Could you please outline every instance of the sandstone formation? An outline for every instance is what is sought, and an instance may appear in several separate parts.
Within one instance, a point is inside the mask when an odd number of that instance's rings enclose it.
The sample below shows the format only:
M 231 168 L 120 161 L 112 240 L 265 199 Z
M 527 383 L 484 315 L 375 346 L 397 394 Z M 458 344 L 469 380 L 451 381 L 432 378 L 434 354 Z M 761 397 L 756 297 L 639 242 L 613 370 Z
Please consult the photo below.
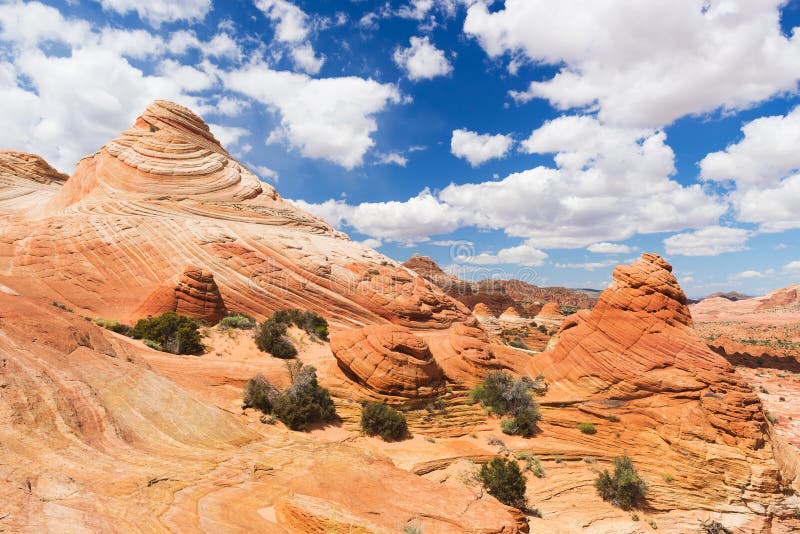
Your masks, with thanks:
M 758 399 L 724 359 L 712 352 L 692 330 L 692 320 L 684 295 L 671 271 L 671 266 L 657 255 L 644 254 L 639 262 L 614 269 L 614 283 L 602 294 L 591 313 L 583 311 L 567 318 L 554 349 L 531 360 L 531 372 L 546 375 L 550 387 L 544 402 L 574 406 L 589 413 L 627 417 L 639 428 L 626 444 L 635 460 L 646 453 L 637 451 L 637 443 L 646 442 L 651 449 L 648 455 L 661 455 L 662 464 L 693 466 L 701 470 L 697 479 L 687 478 L 686 484 L 704 484 L 704 502 L 677 504 L 657 490 L 650 506 L 702 507 L 724 502 L 730 511 L 765 510 L 780 500 L 775 493 L 781 482 L 767 432 L 767 425 Z M 711 456 L 726 459 L 721 465 L 709 460 Z
M 0 483 L 0 529 L 12 532 L 45 531 L 131 532 L 194 531 L 217 532 L 324 532 L 334 526 L 353 531 L 396 532 L 413 523 L 428 532 L 481 532 L 501 534 L 522 532 L 515 514 L 492 498 L 465 487 L 446 487 L 396 467 L 384 455 L 360 451 L 350 444 L 315 440 L 304 434 L 254 422 L 216 406 L 158 374 L 147 362 L 154 352 L 48 304 L 0 292 L 0 442 L 3 448 L 3 479 Z M 167 356 L 174 361 L 196 366 L 200 359 Z
M 596 300 L 583 291 L 566 289 L 562 287 L 540 287 L 517 279 L 505 280 L 486 279 L 475 282 L 467 281 L 446 273 L 429 257 L 415 254 L 402 265 L 427 279 L 442 289 L 448 294 L 472 309 L 479 303 L 489 308 L 496 318 L 511 306 L 520 315 L 534 316 L 539 309 L 535 309 L 531 312 L 526 311 L 528 307 L 540 305 L 541 300 L 579 308 L 591 308 Z
M 35 155 L 22 152 L 6 150 L 0 150 L 0 216 L 4 213 L 28 211 L 48 201 L 59 189 L 68 178 L 53 168 L 41 158 Z
M 508 307 L 497 319 L 502 323 L 513 325 L 528 324 L 530 321 L 521 316 L 513 307 Z
M 392 325 L 376 325 L 334 334 L 331 339 L 331 349 L 338 362 L 341 369 L 356 382 L 382 395 L 409 398 L 421 398 L 430 397 L 440 393 L 443 387 L 443 378 L 442 371 L 436 363 L 426 342 L 406 328 Z
M 248 311 L 259 319 L 285 308 L 313 309 L 336 324 L 351 326 L 391 322 L 417 328 L 444 328 L 467 317 L 470 311 L 435 286 L 370 249 L 353 242 L 320 219 L 295 207 L 235 160 L 220 145 L 202 119 L 183 107 L 159 100 L 148 107 L 131 128 L 79 163 L 69 180 L 56 191 L 45 191 L 52 198 L 21 216 L 6 215 L 0 226 L 0 283 L 31 297 L 54 298 L 85 315 L 133 322 L 147 312 L 146 300 L 155 294 L 169 293 L 173 277 L 188 265 L 212 273 L 227 308 Z M 59 180 L 38 161 L 4 167 L 2 184 L 24 182 L 55 189 Z M 51 177 L 46 185 L 28 175 Z M 21 199 L 17 185 L 10 195 Z
M 190 317 L 200 319 L 210 324 L 216 323 L 228 313 L 212 273 L 194 266 L 188 266 L 176 280 L 169 281 L 160 287 L 150 295 L 134 314 L 141 317 L 154 316 L 171 311 Z
M 554 303 L 546 303 L 533 320 L 537 325 L 542 325 L 552 330 L 558 330 L 564 322 L 565 318 L 560 306 Z

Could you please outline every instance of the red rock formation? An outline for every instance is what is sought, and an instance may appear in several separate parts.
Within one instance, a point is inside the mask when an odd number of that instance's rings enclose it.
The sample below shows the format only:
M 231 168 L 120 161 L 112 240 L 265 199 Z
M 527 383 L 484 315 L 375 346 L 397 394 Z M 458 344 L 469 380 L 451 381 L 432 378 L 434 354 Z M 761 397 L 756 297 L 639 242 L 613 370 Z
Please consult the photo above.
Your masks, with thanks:
M 172 288 L 173 277 L 188 265 L 212 273 L 226 306 L 262 318 L 285 308 L 313 309 L 335 325 L 350 326 L 392 322 L 415 328 L 444 328 L 469 316 L 469 311 L 435 286 L 370 249 L 353 242 L 319 218 L 297 208 L 230 156 L 219 144 L 200 117 L 175 104 L 158 100 L 146 109 L 134 126 L 79 163 L 72 177 L 46 202 L 38 202 L 39 207 L 13 216 L 0 214 L 0 283 L 25 295 L 58 300 L 85 315 L 133 322 L 153 307 L 145 299 L 165 300 Z M 29 165 L 23 157 L 23 172 Z
M 331 338 L 331 349 L 341 368 L 346 375 L 375 392 L 383 395 L 410 398 L 430 397 L 440 393 L 443 386 L 443 378 L 442 371 L 434 359 L 426 342 L 404 327 L 387 325 L 376 325 L 333 334 Z
M 212 273 L 194 266 L 188 266 L 176 280 L 165 284 L 154 292 L 134 314 L 140 316 L 155 316 L 170 311 L 202 320 L 210 324 L 215 324 L 228 313 Z
M 559 340 L 554 349 L 531 360 L 531 373 L 545 375 L 550 387 L 544 402 L 582 406 L 587 411 L 612 409 L 627 414 L 640 425 L 635 436 L 642 440 L 650 432 L 654 432 L 689 464 L 703 464 L 710 472 L 705 479 L 718 499 L 736 501 L 745 511 L 749 501 L 770 502 L 769 494 L 778 488 L 777 466 L 774 461 L 759 400 L 725 360 L 711 351 L 692 329 L 692 320 L 685 296 L 671 272 L 672 267 L 657 255 L 645 254 L 633 265 L 616 267 L 613 282 L 603 294 L 591 312 L 582 311 L 569 317 L 562 327 Z M 725 457 L 725 477 L 706 462 L 711 450 L 714 456 Z M 632 441 L 626 445 L 632 449 L 638 446 Z
M 560 306 L 554 303 L 546 303 L 533 320 L 538 325 L 542 325 L 550 329 L 558 330 L 564 322 L 565 318 Z
M 68 177 L 53 168 L 41 158 L 35 155 L 16 151 L 0 150 L 0 213 L 26 211 L 45 203 L 59 190 Z

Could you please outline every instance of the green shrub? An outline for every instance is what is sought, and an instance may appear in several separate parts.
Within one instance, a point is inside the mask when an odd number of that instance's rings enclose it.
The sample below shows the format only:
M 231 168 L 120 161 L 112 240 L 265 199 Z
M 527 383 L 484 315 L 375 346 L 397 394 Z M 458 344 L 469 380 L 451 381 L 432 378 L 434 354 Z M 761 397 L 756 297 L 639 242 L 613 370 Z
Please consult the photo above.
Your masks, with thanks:
M 619 422 L 619 420 L 618 416 L 612 414 L 607 417 L 608 421 L 613 422 Z
M 134 327 L 130 330 L 129 335 L 135 339 L 151 340 L 161 346 L 163 351 L 175 354 L 200 354 L 203 350 L 199 329 L 199 324 L 193 319 L 178 314 L 174 312 L 166 312 L 160 316 L 139 320 Z
M 590 435 L 596 434 L 596 429 L 593 423 L 587 422 L 583 422 L 578 424 L 578 428 L 582 433 Z
M 262 375 L 259 374 L 248 380 L 244 388 L 243 403 L 244 407 L 251 407 L 259 410 L 266 414 L 272 413 L 276 401 L 281 392 Z
M 307 430 L 309 424 L 317 422 L 330 422 L 336 418 L 335 408 L 328 390 L 318 385 L 315 369 L 311 366 L 304 366 L 294 380 L 289 389 L 279 396 L 275 402 L 274 409 L 277 416 L 286 426 L 293 430 Z
M 145 345 L 146 346 L 154 350 L 160 351 L 164 351 L 163 350 L 162 346 L 158 343 L 149 339 L 143 339 L 142 341 Z
M 482 466 L 478 474 L 478 478 L 488 493 L 507 505 L 522 509 L 526 506 L 525 492 L 526 488 L 526 482 L 517 462 L 503 458 L 494 458 L 489 463 Z
M 293 324 L 310 335 L 324 340 L 328 340 L 328 324 L 326 320 L 318 314 L 309 310 L 302 312 L 297 309 L 288 309 L 275 312 L 272 317 L 276 321 L 285 324 L 287 327 Z
M 614 472 L 612 476 L 607 469 L 600 473 L 595 481 L 595 486 L 599 494 L 604 500 L 609 501 L 623 509 L 628 510 L 639 504 L 644 500 L 647 490 L 647 485 L 639 476 L 634 467 L 630 458 L 626 456 L 614 458 Z
M 229 328 L 234 329 L 249 330 L 254 328 L 256 324 L 256 320 L 247 315 L 239 313 L 235 313 L 227 316 L 222 319 L 219 324 L 221 328 Z
M 777 416 L 769 412 L 765 412 L 765 416 L 768 421 L 774 425 L 777 424 L 779 420 Z
M 511 415 L 512 417 L 501 422 L 503 433 L 531 437 L 537 429 L 537 422 L 542 418 L 531 393 L 536 383 L 526 378 L 515 378 L 506 371 L 494 371 L 488 373 L 483 383 L 472 390 L 471 394 L 473 401 L 479 402 L 486 408 L 499 415 Z
M 379 435 L 384 441 L 392 441 L 399 440 L 405 437 L 408 431 L 405 416 L 398 411 L 384 404 L 374 403 L 367 402 L 362 405 L 361 427 L 364 432 L 370 436 Z
M 297 350 L 288 339 L 285 335 L 287 328 L 287 324 L 277 320 L 274 316 L 262 323 L 257 329 L 254 335 L 256 346 L 261 350 L 269 353 L 276 357 L 284 359 L 294 358 L 297 354 Z
M 114 332 L 119 333 L 124 335 L 129 333 L 130 327 L 126 325 L 120 323 L 116 320 L 98 319 L 93 322 L 99 326 Z
M 511 340 L 508 344 L 512 347 L 527 350 L 529 350 L 529 348 L 525 343 L 520 337 L 515 337 L 515 338 Z

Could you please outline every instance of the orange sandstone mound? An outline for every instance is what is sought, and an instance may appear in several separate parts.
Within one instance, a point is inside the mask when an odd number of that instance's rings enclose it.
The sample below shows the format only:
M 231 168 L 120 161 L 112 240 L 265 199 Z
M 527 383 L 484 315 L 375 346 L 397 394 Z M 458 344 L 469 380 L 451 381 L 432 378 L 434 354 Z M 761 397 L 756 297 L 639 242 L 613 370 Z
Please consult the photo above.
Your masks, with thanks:
M 614 280 L 591 312 L 583 311 L 568 317 L 561 329 L 560 338 L 554 349 L 531 360 L 531 372 L 545 374 L 550 388 L 543 403 L 577 407 L 589 413 L 627 417 L 638 427 L 636 435 L 625 445 L 634 457 L 664 453 L 663 462 L 692 467 L 684 476 L 705 487 L 702 498 L 694 500 L 690 506 L 705 507 L 711 502 L 726 502 L 729 509 L 764 511 L 779 500 L 780 477 L 767 432 L 767 425 L 758 398 L 725 360 L 710 350 L 692 329 L 692 320 L 685 296 L 671 272 L 671 266 L 656 254 L 644 254 L 638 262 L 614 269 Z M 671 506 L 672 499 L 657 490 L 650 506 Z M 648 443 L 651 451 L 637 450 L 637 443 Z
M 539 311 L 534 318 L 533 321 L 548 328 L 557 330 L 564 323 L 565 317 L 559 305 L 551 302 L 545 304 Z
M 338 362 L 341 369 L 356 382 L 382 395 L 410 398 L 421 398 L 430 397 L 440 393 L 443 388 L 443 373 L 434 359 L 426 342 L 403 327 L 391 325 L 375 325 L 334 334 L 331 339 L 331 349 Z
M 82 314 L 131 322 L 150 312 L 149 299 L 162 300 L 175 286 L 174 277 L 190 265 L 212 275 L 228 309 L 244 310 L 260 318 L 285 308 L 313 309 L 345 327 L 390 322 L 417 328 L 445 328 L 466 318 L 470 311 L 435 286 L 370 249 L 353 242 L 320 219 L 296 207 L 231 157 L 213 136 L 201 118 L 177 104 L 159 100 L 148 107 L 131 128 L 93 154 L 81 160 L 72 176 L 56 191 L 46 191 L 52 197 L 23 218 L 6 215 L 0 226 L 0 283 L 27 295 L 57 299 Z M 29 165 L 15 165 L 2 173 L 13 177 L 13 182 L 31 183 L 29 167 L 44 168 L 39 160 Z M 9 186 L 0 186 L 0 195 L 8 194 Z
M 183 272 L 175 282 L 166 284 L 155 291 L 137 310 L 136 315 L 143 316 L 153 316 L 172 311 L 186 316 L 200 319 L 212 324 L 216 323 L 228 313 L 212 273 L 197 267 L 190 266 L 185 268 Z

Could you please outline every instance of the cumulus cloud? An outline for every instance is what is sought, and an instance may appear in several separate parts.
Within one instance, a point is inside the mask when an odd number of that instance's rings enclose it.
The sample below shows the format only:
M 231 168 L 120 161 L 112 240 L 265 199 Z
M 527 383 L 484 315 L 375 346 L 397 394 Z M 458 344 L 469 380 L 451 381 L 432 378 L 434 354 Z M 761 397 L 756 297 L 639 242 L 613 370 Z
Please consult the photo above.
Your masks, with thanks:
M 253 169 L 259 177 L 276 183 L 279 181 L 279 176 L 277 172 L 270 168 L 262 165 L 252 165 Z
M 604 242 L 599 242 L 591 245 L 587 248 L 590 252 L 604 254 L 625 254 L 630 253 L 635 250 L 635 247 L 631 247 L 627 245 Z
M 353 76 L 347 77 L 315 79 L 303 74 L 272 70 L 264 64 L 251 64 L 244 68 L 228 72 L 224 78 L 225 86 L 246 95 L 279 112 L 281 125 L 268 137 L 270 142 L 284 141 L 305 156 L 328 160 L 350 169 L 362 164 L 364 155 L 374 144 L 371 134 L 378 130 L 374 115 L 385 109 L 389 104 L 401 102 L 400 93 L 395 86 Z
M 384 154 L 378 154 L 378 158 L 376 161 L 377 164 L 394 164 L 403 167 L 407 165 L 408 161 L 407 157 L 398 152 L 391 152 Z
M 568 0 L 556 3 L 546 0 L 506 0 L 503 9 L 491 10 L 484 0 L 469 6 L 463 32 L 476 39 L 490 57 L 511 56 L 512 66 L 524 61 L 559 66 L 559 71 L 552 79 L 531 82 L 527 89 L 512 94 L 519 102 L 542 97 L 560 109 L 583 108 L 598 110 L 601 121 L 633 126 L 659 127 L 685 115 L 705 113 L 721 108 L 728 110 L 744 109 L 780 93 L 796 91 L 800 70 L 800 32 L 788 37 L 782 34 L 779 19 L 784 0 L 705 2 L 698 0 L 682 0 L 671 2 L 630 2 L 626 0 L 595 2 Z
M 310 32 L 310 17 L 296 5 L 286 0 L 256 0 L 255 4 L 273 24 L 275 32 L 274 40 L 288 47 L 293 62 L 296 67 L 310 74 L 317 74 L 324 63 L 324 57 L 318 57 L 311 45 L 307 40 Z
M 404 202 L 368 203 L 353 207 L 342 201 L 329 201 L 311 209 L 335 224 L 346 224 L 367 235 L 401 241 L 417 241 L 465 227 L 504 231 L 508 236 L 525 238 L 525 244 L 536 249 L 584 247 L 606 241 L 620 241 L 639 233 L 656 233 L 714 225 L 728 207 L 718 199 L 706 194 L 699 185 L 684 186 L 669 178 L 674 172 L 674 153 L 665 143 L 665 133 L 658 131 L 645 131 L 608 127 L 589 117 L 562 117 L 544 125 L 526 141 L 524 149 L 531 152 L 555 153 L 556 168 L 539 167 L 512 174 L 500 180 L 465 184 L 451 184 L 435 194 L 426 189 L 416 197 Z
M 394 62 L 407 73 L 408 78 L 415 81 L 435 78 L 435 77 L 448 75 L 453 69 L 442 50 L 438 49 L 430 42 L 429 37 L 411 37 L 409 48 L 396 48 L 393 57 Z
M 746 243 L 752 232 L 745 229 L 719 226 L 711 226 L 693 232 L 681 233 L 666 238 L 663 242 L 665 246 L 666 253 L 670 255 L 699 256 L 715 256 L 725 253 L 740 251 L 746 249 Z
M 210 123 L 208 124 L 211 130 L 211 131 L 217 139 L 226 149 L 237 144 L 241 138 L 249 134 L 248 130 L 244 128 L 231 126 L 227 126 Z
M 513 144 L 512 136 L 499 134 L 495 135 L 487 134 L 480 134 L 464 129 L 457 129 L 452 132 L 451 145 L 451 153 L 456 156 L 467 160 L 473 168 L 491 159 L 504 157 L 508 152 Z
M 753 270 L 746 270 L 735 274 L 730 277 L 733 279 L 752 279 L 763 278 L 775 272 L 771 270 L 764 272 Z
M 545 252 L 534 247 L 524 242 L 523 244 L 513 247 L 502 249 L 495 254 L 483 253 L 464 259 L 468 263 L 483 265 L 511 264 L 535 267 L 543 265 L 548 256 Z
M 800 144 L 800 106 L 796 108 L 785 116 L 762 117 L 747 123 L 742 127 L 743 137 L 739 142 L 728 146 L 725 150 L 708 154 L 700 163 L 702 177 L 707 180 L 720 181 L 732 180 L 737 188 L 729 194 L 739 221 L 758 224 L 762 232 L 777 232 L 800 227 L 800 212 L 797 208 L 800 202 L 800 153 L 797 149 Z
M 784 265 L 783 270 L 784 272 L 792 274 L 796 273 L 800 273 L 800 261 L 793 261 Z
M 140 18 L 157 28 L 164 22 L 172 22 L 180 20 L 189 21 L 201 21 L 211 9 L 212 5 L 211 0 L 94 0 L 99 2 L 105 10 L 111 10 L 124 15 L 130 12 L 136 12 Z

